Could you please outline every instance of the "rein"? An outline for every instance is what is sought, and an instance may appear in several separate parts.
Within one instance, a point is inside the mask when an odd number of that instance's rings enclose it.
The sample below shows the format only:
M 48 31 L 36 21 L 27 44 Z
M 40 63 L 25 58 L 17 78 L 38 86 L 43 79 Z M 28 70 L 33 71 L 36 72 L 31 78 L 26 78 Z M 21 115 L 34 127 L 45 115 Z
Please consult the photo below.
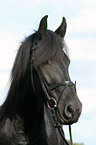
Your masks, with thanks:
M 43 77 L 44 76 L 40 74 L 42 73 L 35 67 L 35 68 L 38 73 L 40 80 L 42 88 L 46 96 L 47 100 L 47 106 L 50 110 L 52 114 L 54 122 L 54 127 L 57 128 L 63 140 L 66 144 L 67 145 L 69 145 L 68 141 L 65 139 L 64 133 L 62 127 L 62 126 L 58 121 L 56 113 L 58 109 L 59 114 L 62 120 L 62 117 L 58 108 L 58 105 L 63 93 L 68 86 L 74 86 L 75 92 L 76 90 L 76 81 L 75 84 L 71 81 L 67 81 L 59 83 L 57 83 L 53 85 L 52 84 L 49 88 L 45 81 Z M 57 101 L 49 95 L 50 91 L 51 91 L 61 86 L 65 86 L 64 87 L 59 97 L 58 101 Z M 32 65 L 32 61 L 30 61 L 31 77 L 31 81 L 34 92 L 35 90 L 33 79 Z M 69 132 L 71 145 L 73 145 L 72 136 L 71 127 L 69 124 Z M 31 55 L 34 55 L 35 44 L 35 40 L 34 39 L 33 46 L 31 49 Z

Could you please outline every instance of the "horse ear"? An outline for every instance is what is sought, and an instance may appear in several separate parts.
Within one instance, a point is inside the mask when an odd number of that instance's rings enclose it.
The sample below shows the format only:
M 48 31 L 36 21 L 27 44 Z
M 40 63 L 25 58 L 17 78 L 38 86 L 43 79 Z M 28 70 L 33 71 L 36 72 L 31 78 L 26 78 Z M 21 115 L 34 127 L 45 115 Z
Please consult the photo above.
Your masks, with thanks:
M 55 32 L 63 38 L 65 36 L 67 24 L 66 21 L 66 20 L 63 16 L 62 23 L 61 24 Z
M 45 16 L 41 19 L 39 27 L 38 32 L 41 38 L 41 39 L 45 36 L 47 28 L 47 21 L 48 15 Z

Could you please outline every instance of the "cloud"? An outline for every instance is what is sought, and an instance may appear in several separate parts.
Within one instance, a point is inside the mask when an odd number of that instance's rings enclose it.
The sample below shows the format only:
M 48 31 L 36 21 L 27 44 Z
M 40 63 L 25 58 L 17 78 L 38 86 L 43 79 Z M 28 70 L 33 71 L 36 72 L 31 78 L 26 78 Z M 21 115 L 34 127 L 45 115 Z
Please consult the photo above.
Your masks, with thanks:
M 93 5 L 91 6 L 96 6 L 96 0 L 82 0 L 82 4 L 84 2 L 90 6 Z
M 95 38 L 74 38 L 72 39 L 73 38 L 67 40 L 67 44 L 69 49 L 70 55 L 72 60 L 76 60 L 87 61 L 96 61 L 96 42 Z
M 82 108 L 83 114 L 87 113 L 96 112 L 96 89 L 95 88 L 91 88 L 90 86 L 90 89 L 85 87 L 81 88 L 83 87 L 78 87 L 78 95 L 83 105 L 83 110 Z
M 9 77 L 10 72 L 5 72 L 7 73 L 0 72 L 0 92 L 2 90 L 8 85 Z
M 6 97 L 8 91 L 9 85 L 9 74 L 11 73 L 7 72 L 0 72 L 0 104 L 1 106 L 4 101 Z
M 85 114 L 82 116 L 82 114 L 79 120 L 76 124 L 72 125 L 72 133 L 74 142 L 83 142 L 84 144 L 85 145 L 92 145 L 90 144 L 95 145 L 95 141 L 96 142 L 94 138 L 96 137 L 96 133 L 95 135 L 96 130 L 96 126 L 94 125 L 96 122 L 96 116 L 93 115 L 95 114 L 91 115 L 91 113 L 87 114 L 89 115 Z
M 92 32 L 96 32 L 96 18 L 95 20 L 96 16 L 96 9 L 88 8 L 84 8 L 86 9 L 83 9 L 76 14 L 74 18 L 73 16 L 70 20 L 69 18 L 68 21 L 69 29 L 68 27 L 70 33 L 70 31 L 77 32 L 88 32 L 86 31 Z
M 0 105 L 4 102 L 5 98 L 5 97 L 7 94 L 7 93 L 9 86 L 9 81 L 10 71 L 12 67 L 15 57 L 18 47 L 18 44 L 15 37 L 12 35 L 8 33 L 1 30 L 0 31 Z
M 15 38 L 10 34 L 6 32 L 0 30 L 0 69 L 11 69 L 12 65 L 13 64 L 16 53 L 16 51 L 18 48 L 18 44 Z

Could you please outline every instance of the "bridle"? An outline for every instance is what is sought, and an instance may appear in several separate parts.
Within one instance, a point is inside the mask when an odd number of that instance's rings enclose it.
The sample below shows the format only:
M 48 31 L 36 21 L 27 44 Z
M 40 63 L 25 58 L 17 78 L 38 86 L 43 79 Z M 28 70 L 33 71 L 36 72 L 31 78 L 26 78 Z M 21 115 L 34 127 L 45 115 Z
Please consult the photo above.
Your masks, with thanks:
M 49 87 L 46 82 L 40 70 L 37 69 L 37 70 L 40 80 L 42 88 L 46 96 L 47 100 L 47 107 L 51 110 L 54 122 L 54 127 L 57 128 L 64 141 L 65 141 L 67 145 L 69 145 L 69 144 L 65 138 L 65 135 L 64 137 L 62 126 L 58 121 L 56 113 L 58 111 L 59 114 L 61 119 L 63 120 L 58 107 L 60 101 L 65 90 L 68 86 L 74 86 L 75 92 L 76 90 L 76 82 L 75 80 L 75 85 L 72 81 L 68 81 L 57 83 L 53 85 L 52 85 Z M 53 90 L 54 90 L 59 87 L 60 87 L 62 86 L 64 87 L 59 97 L 58 101 L 54 100 L 56 99 L 52 97 L 48 94 Z M 73 145 L 72 136 L 71 130 L 71 126 L 69 124 L 69 129 L 70 139 L 71 145 Z
M 59 132 L 62 137 L 62 138 L 67 145 L 69 145 L 68 141 L 66 140 L 63 132 L 62 126 L 58 121 L 56 113 L 58 111 L 59 114 L 62 120 L 62 117 L 58 108 L 59 103 L 65 90 L 68 86 L 74 86 L 75 92 L 76 90 L 76 82 L 75 80 L 75 84 L 71 81 L 67 81 L 54 84 L 55 85 L 48 86 L 46 82 L 40 69 L 39 67 L 39 70 L 36 66 L 35 68 L 37 72 L 38 73 L 42 88 L 45 94 L 47 102 L 47 107 L 51 110 L 54 122 L 54 127 L 58 129 Z M 59 87 L 60 87 L 62 86 L 64 87 L 59 97 L 58 101 L 54 100 L 56 99 L 52 97 L 48 94 L 53 90 L 54 90 Z M 31 71 L 31 80 L 32 86 L 35 92 L 35 89 L 33 79 L 32 64 L 32 60 L 31 63 L 30 67 Z M 69 129 L 70 139 L 71 145 L 73 145 L 72 136 L 71 130 L 71 126 L 69 124 Z M 31 56 L 35 55 L 34 54 L 35 45 L 35 41 L 34 39 L 33 45 L 31 49 Z

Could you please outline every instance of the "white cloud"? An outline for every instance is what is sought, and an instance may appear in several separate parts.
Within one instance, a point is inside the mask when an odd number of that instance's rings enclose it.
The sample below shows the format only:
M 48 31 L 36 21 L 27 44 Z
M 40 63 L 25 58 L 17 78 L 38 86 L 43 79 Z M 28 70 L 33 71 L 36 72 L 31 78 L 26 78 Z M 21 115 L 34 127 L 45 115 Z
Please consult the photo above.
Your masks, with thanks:
M 1 73 L 0 71 L 0 104 L 1 106 L 4 101 L 7 95 L 8 90 L 9 86 L 9 74 L 11 73 L 7 72 L 3 73 L 4 72 Z
M 16 53 L 17 48 L 18 50 L 18 45 L 16 39 L 10 34 L 6 32 L 0 30 L 0 105 L 2 104 L 5 99 L 5 97 L 6 97 L 9 85 L 9 81 L 10 71 L 12 67 L 15 57 Z
M 68 19 L 68 26 L 69 24 L 68 28 L 69 33 L 70 31 L 75 32 L 88 32 L 86 31 L 92 32 L 96 32 L 96 9 L 88 8 L 84 8 L 86 9 L 83 9 L 78 13 L 75 15 L 75 17 L 70 18 L 72 19 Z
M 96 116 L 95 115 L 91 115 L 91 113 L 87 115 L 85 114 L 83 117 L 82 114 L 79 120 L 76 124 L 72 125 L 72 133 L 74 142 L 83 142 L 84 144 L 85 145 L 92 145 L 90 144 L 95 145 L 95 141 L 96 142 L 94 138 L 96 135 L 95 136 L 96 132 L 96 125 L 94 125 L 96 122 Z
M 9 74 L 11 73 L 7 72 L 9 73 L 1 73 L 0 71 L 0 91 L 4 89 L 8 84 L 9 80 Z
M 96 112 L 96 89 L 95 88 L 91 88 L 91 86 L 89 90 L 89 88 L 85 88 L 84 86 L 84 88 L 78 87 L 78 95 L 83 105 L 83 107 L 82 111 L 84 114 L 87 113 Z
M 88 3 L 90 7 L 92 4 L 92 6 L 96 6 L 96 0 L 82 0 L 82 4 L 84 1 L 87 5 Z
M 12 65 L 13 64 L 16 53 L 17 48 L 18 50 L 18 45 L 16 40 L 12 35 L 0 30 L 0 69 L 11 69 Z
M 80 38 L 81 39 L 77 38 L 79 39 L 74 38 L 72 39 L 67 40 L 67 42 L 70 54 L 72 60 L 76 60 L 89 61 L 96 61 L 96 40 L 91 38 L 86 39 L 88 38 L 83 39 L 85 38 L 82 39 Z

